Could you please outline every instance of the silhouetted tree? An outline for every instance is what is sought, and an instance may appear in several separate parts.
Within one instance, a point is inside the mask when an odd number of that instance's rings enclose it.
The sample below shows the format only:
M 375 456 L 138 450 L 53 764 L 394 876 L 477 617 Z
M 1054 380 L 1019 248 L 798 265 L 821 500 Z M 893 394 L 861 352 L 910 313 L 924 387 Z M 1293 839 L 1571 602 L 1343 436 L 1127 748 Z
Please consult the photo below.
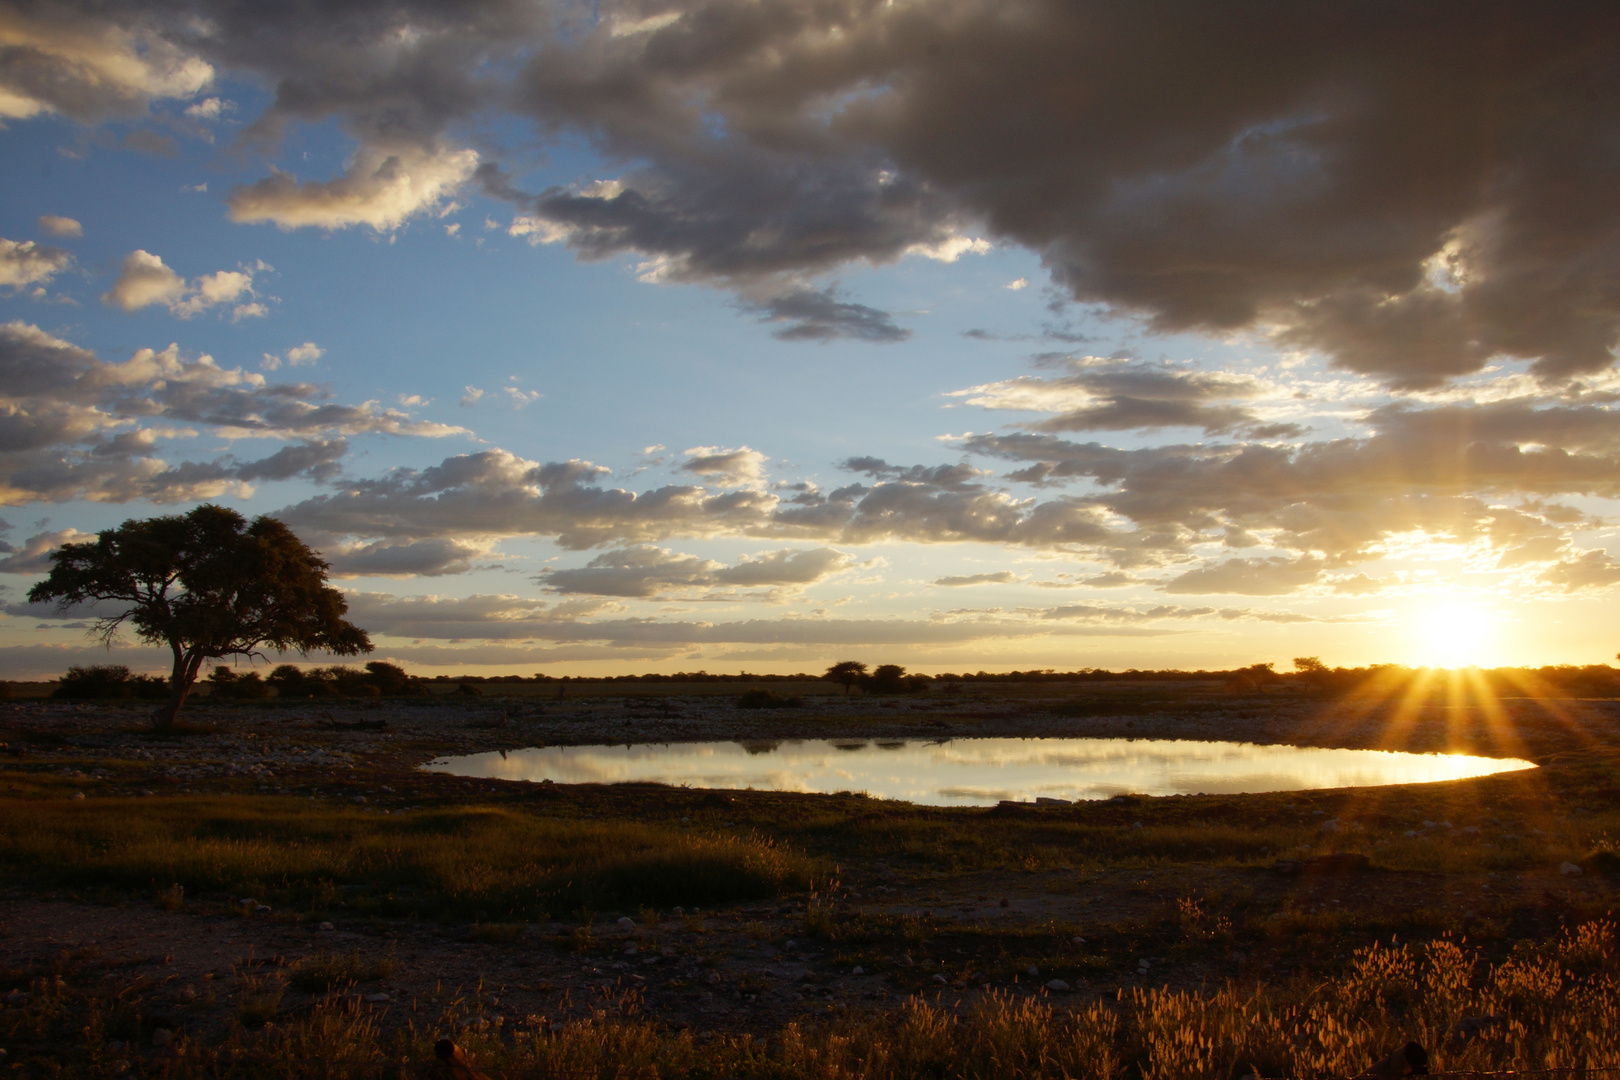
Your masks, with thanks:
M 204 661 L 237 655 L 260 656 L 262 648 L 303 653 L 318 649 L 346 656 L 372 650 L 367 632 L 343 619 L 347 609 L 342 593 L 326 585 L 328 565 L 279 520 L 262 515 L 250 523 L 233 510 L 205 503 L 185 515 L 126 521 L 118 528 L 101 531 L 94 542 L 64 545 L 53 554 L 50 574 L 29 591 L 30 602 L 57 602 L 59 612 L 90 601 L 109 613 L 98 618 L 92 632 L 108 645 L 127 621 L 142 641 L 169 646 L 173 660 L 166 702 L 154 713 L 154 728 L 170 730 Z
M 844 685 L 847 697 L 854 686 L 860 682 L 865 674 L 867 667 L 865 663 L 854 661 L 843 661 L 830 666 L 822 678 Z

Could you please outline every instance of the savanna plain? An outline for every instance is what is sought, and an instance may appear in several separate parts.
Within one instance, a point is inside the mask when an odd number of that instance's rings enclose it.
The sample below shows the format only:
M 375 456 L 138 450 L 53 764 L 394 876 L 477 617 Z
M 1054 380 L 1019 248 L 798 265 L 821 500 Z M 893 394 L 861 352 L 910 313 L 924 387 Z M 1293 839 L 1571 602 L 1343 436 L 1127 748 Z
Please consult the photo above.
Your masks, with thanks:
M 15 685 L 0 709 L 0 1068 L 13 1077 L 323 1077 L 1091 1077 L 1234 1078 L 1620 1068 L 1620 950 L 1613 917 L 1620 847 L 1620 674 L 1605 668 L 1544 672 L 1320 671 L 1125 678 L 965 678 L 891 694 L 852 692 L 830 682 L 437 681 L 408 696 L 232 697 L 222 689 L 191 704 L 178 731 L 153 734 L 138 702 L 64 702 L 42 685 Z M 939 740 L 987 736 L 1209 739 L 1525 758 L 1538 767 L 1460 782 L 1257 794 L 1116 797 L 1071 805 L 944 808 L 834 794 L 477 779 L 422 769 L 439 756 L 546 746 L 723 740 Z

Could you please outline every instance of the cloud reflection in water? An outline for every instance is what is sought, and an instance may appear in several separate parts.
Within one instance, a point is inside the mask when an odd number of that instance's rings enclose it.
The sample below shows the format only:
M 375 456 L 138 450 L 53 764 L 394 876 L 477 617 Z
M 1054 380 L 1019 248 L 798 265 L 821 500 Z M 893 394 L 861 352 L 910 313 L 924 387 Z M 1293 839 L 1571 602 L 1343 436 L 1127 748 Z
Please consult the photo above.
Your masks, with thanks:
M 1237 793 L 1387 785 L 1453 780 L 1533 767 L 1529 761 L 1450 755 L 1182 740 L 982 738 L 945 741 L 872 744 L 847 741 L 722 742 L 533 748 L 436 759 L 426 769 L 465 776 L 566 783 L 654 782 L 699 787 L 809 792 L 864 791 L 878 797 L 929 805 L 992 805 L 1002 799 L 1031 800 L 1037 797 L 1089 800 L 1130 792 L 1152 795 Z

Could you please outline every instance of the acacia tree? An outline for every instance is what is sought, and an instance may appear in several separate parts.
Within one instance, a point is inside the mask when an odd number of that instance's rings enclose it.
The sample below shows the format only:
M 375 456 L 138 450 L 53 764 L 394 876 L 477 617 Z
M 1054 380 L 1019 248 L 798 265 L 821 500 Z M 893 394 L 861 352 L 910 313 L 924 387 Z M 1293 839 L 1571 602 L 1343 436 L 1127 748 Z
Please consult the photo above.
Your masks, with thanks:
M 863 677 L 867 669 L 867 665 L 861 662 L 853 661 L 843 661 L 830 666 L 824 674 L 824 679 L 842 684 L 846 690 L 847 697 L 852 689 Z
M 348 608 L 341 592 L 327 585 L 328 565 L 279 520 L 263 515 L 250 523 L 234 510 L 204 503 L 185 515 L 126 521 L 118 528 L 101 531 L 94 542 L 66 544 L 53 553 L 51 573 L 28 592 L 31 602 L 56 602 L 58 612 L 93 601 L 100 614 L 90 632 L 109 646 L 126 622 L 143 642 L 168 645 L 173 659 L 168 698 L 153 715 L 157 730 L 170 730 L 205 661 L 232 656 L 262 656 L 262 650 L 310 652 L 319 649 L 339 655 L 353 655 L 373 649 L 367 633 L 343 618 Z

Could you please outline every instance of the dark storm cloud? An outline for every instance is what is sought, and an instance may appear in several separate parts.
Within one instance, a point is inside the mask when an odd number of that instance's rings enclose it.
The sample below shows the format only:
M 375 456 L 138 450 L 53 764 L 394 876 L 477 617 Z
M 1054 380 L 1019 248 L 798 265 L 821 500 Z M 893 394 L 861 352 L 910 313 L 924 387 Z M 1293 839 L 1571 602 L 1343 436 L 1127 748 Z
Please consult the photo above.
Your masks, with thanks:
M 515 203 L 536 237 L 568 243 L 585 259 L 634 253 L 652 278 L 726 286 L 770 315 L 791 298 L 821 295 L 810 279 L 915 253 L 951 258 L 974 230 L 1035 250 L 1070 297 L 1137 313 L 1161 330 L 1226 331 L 1257 326 L 1357 370 L 1413 386 L 1478 369 L 1492 354 L 1523 358 L 1551 378 L 1608 367 L 1620 322 L 1620 156 L 1613 136 L 1620 117 L 1620 10 L 1607 3 L 1464 3 L 1319 5 L 1260 0 L 1228 4 L 1039 0 L 789 0 L 765 5 L 739 0 L 538 5 L 496 0 L 447 6 L 387 0 L 281 8 L 239 0 L 31 4 L 4 22 L 0 82 L 14 115 L 53 110 L 84 121 L 143 114 L 153 102 L 193 97 L 221 73 L 255 77 L 276 88 L 274 103 L 248 130 L 264 146 L 291 122 L 339 121 L 359 147 L 342 177 L 303 182 L 277 174 L 232 196 L 233 214 L 290 226 L 391 228 L 472 180 Z M 508 115 L 530 121 L 539 140 L 584 136 L 618 174 L 609 181 L 528 193 L 502 169 L 495 140 L 465 146 L 467 121 Z M 797 319 L 786 333 L 812 337 L 845 332 L 884 341 L 901 331 L 885 315 L 832 307 L 833 319 Z

